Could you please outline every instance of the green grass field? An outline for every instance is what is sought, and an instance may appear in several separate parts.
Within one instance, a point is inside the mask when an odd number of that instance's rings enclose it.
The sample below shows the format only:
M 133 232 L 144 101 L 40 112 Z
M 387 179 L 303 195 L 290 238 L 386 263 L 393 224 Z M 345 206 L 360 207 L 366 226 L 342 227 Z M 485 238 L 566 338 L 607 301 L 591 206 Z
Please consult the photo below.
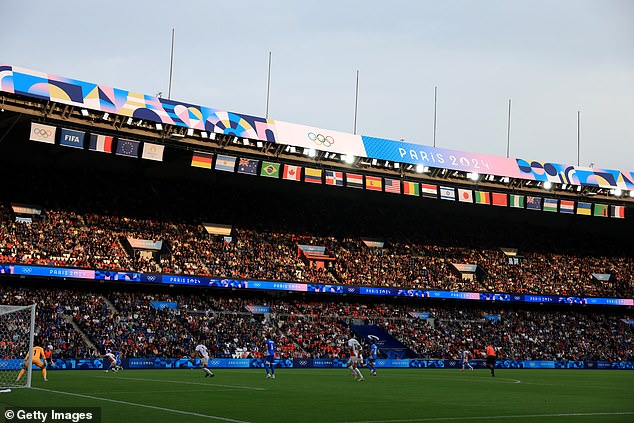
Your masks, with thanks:
M 0 394 L 0 406 L 24 407 L 67 406 L 102 407 L 102 422 L 254 422 L 397 423 L 470 421 L 571 422 L 634 422 L 634 371 L 518 370 L 497 370 L 495 378 L 490 377 L 487 369 L 461 373 L 454 369 L 379 369 L 379 377 L 367 377 L 365 382 L 355 381 L 346 369 L 277 369 L 275 380 L 265 379 L 264 371 L 255 369 L 233 370 L 218 369 L 214 378 L 204 378 L 201 370 L 126 370 L 116 374 L 99 371 L 50 371 L 48 383 L 43 383 L 40 372 L 34 372 L 34 389 L 15 389 L 10 393 Z

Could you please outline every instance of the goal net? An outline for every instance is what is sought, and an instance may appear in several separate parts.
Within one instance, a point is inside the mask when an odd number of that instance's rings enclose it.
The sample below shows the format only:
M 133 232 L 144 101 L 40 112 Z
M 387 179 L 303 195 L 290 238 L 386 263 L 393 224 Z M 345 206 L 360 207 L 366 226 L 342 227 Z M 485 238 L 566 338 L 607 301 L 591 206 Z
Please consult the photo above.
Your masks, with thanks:
M 35 305 L 23 306 L 0 305 L 0 389 L 27 387 L 31 387 L 31 364 L 34 339 Z M 20 371 L 24 368 L 25 358 L 27 363 L 25 374 L 19 380 L 16 380 Z

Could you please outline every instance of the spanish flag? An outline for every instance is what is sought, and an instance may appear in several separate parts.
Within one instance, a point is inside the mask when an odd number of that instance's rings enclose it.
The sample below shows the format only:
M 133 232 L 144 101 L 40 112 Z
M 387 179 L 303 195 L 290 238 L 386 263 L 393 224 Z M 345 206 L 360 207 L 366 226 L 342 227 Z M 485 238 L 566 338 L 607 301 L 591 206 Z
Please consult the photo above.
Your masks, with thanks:
M 381 177 L 368 176 L 367 175 L 365 179 L 366 183 L 366 190 L 382 191 L 383 186 Z

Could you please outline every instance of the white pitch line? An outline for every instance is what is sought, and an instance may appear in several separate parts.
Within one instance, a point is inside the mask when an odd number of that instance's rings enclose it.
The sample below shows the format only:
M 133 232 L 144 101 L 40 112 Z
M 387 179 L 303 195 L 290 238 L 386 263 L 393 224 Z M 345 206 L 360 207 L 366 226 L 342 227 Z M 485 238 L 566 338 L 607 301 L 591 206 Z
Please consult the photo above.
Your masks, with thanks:
M 423 418 L 417 419 L 404 419 L 382 420 L 350 421 L 341 423 L 398 423 L 448 421 L 482 420 L 493 420 L 510 419 L 529 418 L 552 417 L 574 417 L 597 416 L 628 415 L 634 415 L 634 412 L 600 412 L 598 413 L 565 413 L 543 414 L 521 415 L 509 415 L 487 416 L 446 417 Z
M 178 414 L 194 416 L 213 420 L 217 420 L 236 423 L 251 423 L 246 421 L 210 415 L 174 409 L 165 408 L 156 406 L 134 403 L 126 401 L 117 400 L 106 398 L 74 393 L 33 387 L 32 389 L 53 393 L 61 394 L 96 400 L 109 402 L 156 410 Z
M 265 391 L 268 389 L 262 388 L 235 385 L 219 384 L 211 382 L 210 383 L 192 382 L 183 381 L 165 380 L 154 379 L 140 378 L 135 378 L 121 377 L 113 378 L 105 376 L 96 376 L 94 377 L 107 379 L 112 380 L 120 380 L 141 381 L 158 382 L 162 383 L 185 384 L 193 385 L 212 386 L 216 386 L 251 390 Z

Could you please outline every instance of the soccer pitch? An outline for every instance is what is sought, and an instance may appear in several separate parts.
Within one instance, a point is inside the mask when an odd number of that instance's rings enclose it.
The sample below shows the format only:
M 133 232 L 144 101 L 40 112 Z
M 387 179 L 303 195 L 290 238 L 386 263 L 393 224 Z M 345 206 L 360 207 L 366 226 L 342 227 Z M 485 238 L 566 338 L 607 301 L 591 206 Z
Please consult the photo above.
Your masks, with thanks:
M 634 422 L 634 371 L 518 370 L 497 370 L 495 378 L 489 377 L 489 370 L 461 371 L 450 369 L 378 369 L 379 376 L 371 378 L 363 368 L 364 382 L 355 381 L 346 369 L 276 369 L 276 379 L 266 379 L 264 370 L 249 369 L 239 370 L 217 369 L 213 378 L 204 378 L 202 370 L 127 370 L 114 374 L 101 371 L 50 371 L 48 384 L 42 381 L 40 372 L 33 373 L 34 389 L 15 389 L 10 393 L 0 394 L 1 407 L 101 407 L 102 422 L 254 422 L 395 423 L 473 421 L 568 422 Z

